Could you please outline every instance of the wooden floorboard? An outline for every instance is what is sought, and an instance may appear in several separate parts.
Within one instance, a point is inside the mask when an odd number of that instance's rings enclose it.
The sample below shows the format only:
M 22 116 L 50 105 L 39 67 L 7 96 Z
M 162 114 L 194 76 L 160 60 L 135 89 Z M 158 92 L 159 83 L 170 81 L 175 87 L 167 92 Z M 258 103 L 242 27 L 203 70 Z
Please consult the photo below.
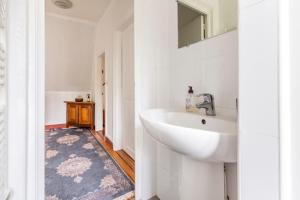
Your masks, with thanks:
M 110 155 L 118 164 L 130 179 L 134 182 L 135 182 L 135 176 L 134 161 L 127 153 L 123 151 L 119 151 L 117 152 L 113 150 L 113 146 L 110 140 L 103 136 L 104 135 L 100 132 L 97 132 L 93 130 L 92 129 L 92 133 L 97 140 L 105 149 Z
M 130 167 L 131 168 L 134 170 L 135 168 L 135 163 L 133 159 L 123 150 L 119 150 L 121 151 L 117 151 L 117 152 L 119 155 Z
M 66 124 L 57 124 L 53 125 L 47 125 L 45 126 L 45 130 L 48 131 L 52 129 L 66 128 Z

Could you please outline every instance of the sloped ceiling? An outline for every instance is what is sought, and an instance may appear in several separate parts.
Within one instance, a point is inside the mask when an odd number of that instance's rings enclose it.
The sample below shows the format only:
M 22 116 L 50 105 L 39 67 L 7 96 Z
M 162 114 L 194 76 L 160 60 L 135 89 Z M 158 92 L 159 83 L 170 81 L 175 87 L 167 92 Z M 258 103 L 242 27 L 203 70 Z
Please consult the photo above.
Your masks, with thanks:
M 93 22 L 97 22 L 101 17 L 104 13 L 108 6 L 111 1 L 112 0 L 71 0 L 74 6 L 70 9 L 62 9 L 58 7 L 56 7 L 52 1 L 53 0 L 46 0 L 46 12 L 51 13 L 62 15 L 69 17 L 77 18 Z

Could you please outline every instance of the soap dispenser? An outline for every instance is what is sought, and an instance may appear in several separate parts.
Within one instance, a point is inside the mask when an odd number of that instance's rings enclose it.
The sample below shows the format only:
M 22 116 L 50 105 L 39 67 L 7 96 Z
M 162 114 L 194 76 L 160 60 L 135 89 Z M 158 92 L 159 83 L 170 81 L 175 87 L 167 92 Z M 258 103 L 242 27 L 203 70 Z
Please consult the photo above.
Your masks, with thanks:
M 188 93 L 186 99 L 186 111 L 189 112 L 195 112 L 195 106 L 193 105 L 194 101 L 194 92 L 192 86 L 188 86 L 189 90 L 188 88 Z

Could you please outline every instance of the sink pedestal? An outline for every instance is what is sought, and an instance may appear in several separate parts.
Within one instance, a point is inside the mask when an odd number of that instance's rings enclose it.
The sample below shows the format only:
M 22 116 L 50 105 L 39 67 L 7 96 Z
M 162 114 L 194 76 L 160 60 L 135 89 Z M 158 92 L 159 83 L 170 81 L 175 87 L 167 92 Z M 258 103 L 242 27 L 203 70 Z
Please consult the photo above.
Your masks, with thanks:
M 237 159 L 237 130 L 236 121 L 229 119 L 214 117 L 203 116 L 184 112 L 174 111 L 170 111 L 163 109 L 151 109 L 140 114 L 141 121 L 147 133 L 153 137 L 158 142 L 164 145 L 169 149 L 182 155 L 182 159 L 178 159 L 178 163 L 173 161 L 168 162 L 170 170 L 166 169 L 166 165 L 156 168 L 165 174 L 162 179 L 166 178 L 165 184 L 158 180 L 158 188 L 162 191 L 157 193 L 164 199 L 181 200 L 224 200 L 224 163 L 234 163 Z M 176 192 L 179 198 L 168 198 L 167 196 Z M 173 162 L 177 167 L 173 167 Z
M 224 200 L 224 163 L 209 163 L 196 161 L 185 157 L 182 161 L 182 180 L 180 190 L 180 199 L 199 200 Z

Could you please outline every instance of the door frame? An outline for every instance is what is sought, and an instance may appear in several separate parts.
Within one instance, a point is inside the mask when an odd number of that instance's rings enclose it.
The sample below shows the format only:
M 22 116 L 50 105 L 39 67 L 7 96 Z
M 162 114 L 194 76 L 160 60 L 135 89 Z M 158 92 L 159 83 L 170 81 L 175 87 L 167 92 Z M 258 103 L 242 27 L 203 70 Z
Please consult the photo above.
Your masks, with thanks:
M 122 142 L 122 32 L 129 26 L 134 24 L 133 15 L 134 14 L 130 14 L 123 22 L 119 27 L 114 33 L 113 38 L 113 151 L 117 151 L 122 149 L 123 140 Z
M 125 105 L 123 100 L 124 96 L 124 92 L 126 87 L 122 84 L 124 84 L 124 73 L 125 69 L 123 63 L 123 51 L 126 51 L 127 49 L 124 50 L 123 41 L 124 43 L 124 34 L 128 29 L 132 29 L 133 32 L 131 33 L 134 33 L 134 25 L 135 24 L 131 23 L 129 25 L 124 28 L 124 30 L 122 30 L 122 36 L 121 40 L 122 44 L 121 47 L 122 56 L 121 75 L 121 94 L 120 94 L 122 98 L 121 107 L 122 124 L 122 129 L 126 128 L 125 127 L 126 121 L 125 119 L 127 114 L 125 110 L 124 111 Z M 135 159 L 134 148 L 130 147 L 127 142 L 128 142 L 127 137 L 127 136 L 131 137 L 127 134 L 131 134 L 129 131 L 126 135 L 126 132 L 122 130 L 122 150 L 124 150 L 131 158 Z M 135 124 L 135 117 L 134 118 L 135 112 L 135 108 L 134 104 L 131 111 L 130 109 L 129 112 L 133 111 L 132 112 L 133 114 L 133 122 L 131 123 Z M 133 79 L 133 83 L 134 81 L 134 42 L 133 45 L 133 53 L 133 75 L 132 73 Z M 135 99 L 135 89 L 133 84 L 134 95 L 133 93 L 133 102 Z M 135 125 L 133 127 L 133 135 L 135 130 Z M 133 39 L 134 41 L 134 35 L 132 35 Z
M 105 127 L 103 127 L 103 112 L 101 109 L 99 113 L 99 106 L 95 105 L 95 115 L 96 113 L 95 120 L 95 129 L 98 130 L 103 130 L 104 128 L 104 132 L 107 133 L 107 122 L 108 118 L 107 114 L 108 106 L 107 91 L 108 93 L 107 86 L 107 82 L 109 82 L 106 79 L 105 91 L 105 106 L 104 104 L 105 110 Z M 95 80 L 96 78 L 95 84 L 95 88 L 98 90 L 102 90 L 102 85 L 100 88 L 98 84 L 99 78 L 101 82 L 102 80 L 102 76 L 99 74 L 101 73 L 103 58 L 104 60 L 104 65 L 106 65 L 106 53 L 104 52 L 97 56 L 97 63 L 95 73 Z M 96 103 L 99 103 L 101 107 L 102 110 L 103 108 L 103 100 L 102 95 L 97 95 L 95 91 L 95 99 Z M 107 72 L 106 67 L 104 73 L 105 78 L 107 79 Z
M 9 182 L 9 187 L 12 191 L 11 195 L 13 199 L 36 200 L 44 199 L 44 161 L 44 101 L 45 91 L 44 87 L 45 83 L 45 60 L 44 56 L 45 50 L 44 42 L 45 30 L 45 1 L 37 0 L 26 0 L 22 1 L 14 0 L 8 1 L 8 11 L 9 15 L 8 20 L 8 74 L 7 78 L 8 84 L 8 130 L 9 140 L 8 144 L 9 152 L 8 160 L 9 170 L 8 176 Z
M 11 29 L 16 30 L 12 35 L 17 36 L 8 38 L 8 44 L 10 56 L 9 61 L 10 68 L 8 77 L 9 89 L 8 115 L 11 120 L 8 125 L 8 135 L 15 136 L 16 131 L 20 133 L 25 140 L 19 140 L 18 146 L 12 139 L 8 144 L 9 150 L 9 165 L 10 169 L 9 174 L 9 185 L 15 195 L 21 199 L 28 200 L 36 200 L 45 199 L 44 160 L 44 120 L 45 70 L 45 1 L 35 0 L 26 0 L 21 3 L 17 0 L 9 0 L 9 6 L 10 18 L 8 22 Z M 133 23 L 133 13 L 130 13 L 119 28 L 114 35 L 113 75 L 114 79 L 113 89 L 114 95 L 120 90 L 117 79 L 121 64 L 120 57 L 121 32 L 128 24 Z M 118 115 L 117 113 L 120 99 L 113 98 L 113 122 L 118 122 Z M 115 131 L 120 127 L 118 123 L 113 123 L 113 141 L 115 142 L 121 132 Z M 22 77 L 20 82 L 17 81 L 16 75 L 20 75 L 20 70 Z M 114 145 L 115 150 L 121 147 L 116 143 Z M 20 87 L 20 83 L 26 84 L 25 87 Z M 20 99 L 25 101 L 20 105 Z M 18 124 L 21 126 L 14 126 Z
M 44 167 L 45 162 L 44 153 L 44 121 L 45 75 L 45 1 L 37 0 L 26 0 L 21 2 L 17 0 L 9 0 L 9 7 L 10 17 L 8 21 L 9 25 L 9 29 L 14 31 L 8 32 L 14 36 L 9 36 L 8 42 L 9 52 L 9 68 L 8 81 L 9 85 L 8 104 L 8 113 L 9 117 L 8 132 L 10 136 L 8 145 L 9 151 L 9 186 L 13 192 L 12 196 L 17 199 L 32 200 L 38 200 L 45 199 L 45 182 Z M 120 90 L 117 79 L 121 64 L 120 57 L 121 32 L 128 24 L 133 23 L 133 13 L 129 13 L 128 17 L 124 21 L 114 35 L 113 75 L 114 79 L 114 95 Z M 118 117 L 117 113 L 120 99 L 113 98 L 113 122 L 117 122 Z M 120 133 L 115 130 L 120 127 L 118 123 L 113 123 L 113 141 L 115 142 Z M 114 143 L 114 149 L 119 148 Z M 20 88 L 20 84 L 25 84 L 21 87 Z M 17 138 L 16 131 L 19 137 Z

